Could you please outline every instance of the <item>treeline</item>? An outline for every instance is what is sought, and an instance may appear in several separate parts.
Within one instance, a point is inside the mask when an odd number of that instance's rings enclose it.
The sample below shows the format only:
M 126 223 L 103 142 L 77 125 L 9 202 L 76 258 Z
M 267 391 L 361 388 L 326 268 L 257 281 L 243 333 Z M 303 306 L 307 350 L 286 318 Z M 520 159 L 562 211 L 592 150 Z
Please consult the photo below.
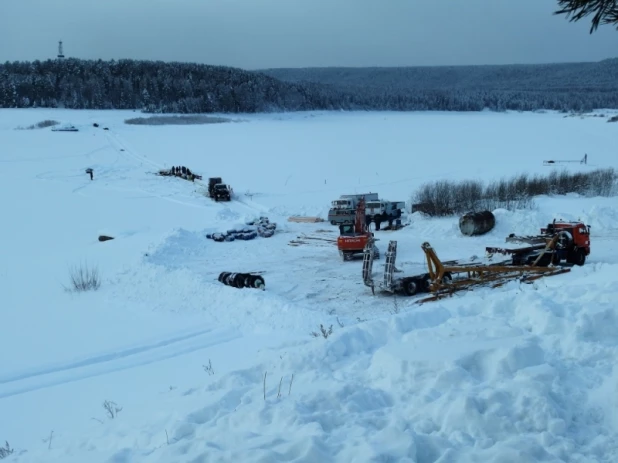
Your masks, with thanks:
M 234 68 L 185 63 L 175 63 L 129 60 L 114 61 L 67 59 L 42 61 L 6 63 L 0 66 L 0 107 L 11 108 L 42 107 L 80 109 L 140 109 L 146 112 L 159 113 L 265 112 L 279 110 L 306 110 L 336 105 L 336 101 L 330 102 L 328 96 L 312 89 L 320 85 L 286 83 L 265 75 Z
M 483 66 L 351 69 L 332 68 L 267 70 L 259 72 L 227 67 L 187 63 L 128 60 L 113 61 L 66 59 L 0 64 L 0 108 L 40 107 L 82 109 L 137 109 L 150 113 L 243 113 L 310 110 L 441 110 L 445 111 L 526 110 L 586 111 L 599 108 L 618 108 L 618 60 L 606 60 L 598 63 L 516 66 Z

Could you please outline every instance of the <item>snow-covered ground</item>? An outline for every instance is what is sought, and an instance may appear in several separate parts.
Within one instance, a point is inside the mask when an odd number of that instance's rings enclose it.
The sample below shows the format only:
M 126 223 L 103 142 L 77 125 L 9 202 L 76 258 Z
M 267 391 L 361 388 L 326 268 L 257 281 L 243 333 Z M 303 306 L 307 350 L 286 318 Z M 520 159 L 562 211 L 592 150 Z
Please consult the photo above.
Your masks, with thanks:
M 544 159 L 579 159 L 588 152 L 588 165 L 566 164 L 569 171 L 618 166 L 616 147 L 618 124 L 608 124 L 605 117 L 567 117 L 553 113 L 321 113 L 242 115 L 234 123 L 188 126 L 135 126 L 122 122 L 139 114 L 130 111 L 0 110 L 0 190 L 3 218 L 0 230 L 0 312 L 4 328 L 0 337 L 0 441 L 15 449 L 6 462 L 416 462 L 618 462 L 618 314 L 618 198 L 537 198 L 535 211 L 496 211 L 497 227 L 486 236 L 471 238 L 458 233 L 457 218 L 429 219 L 411 214 L 409 226 L 397 232 L 376 232 L 382 252 L 390 239 L 398 240 L 398 266 L 410 273 L 423 268 L 422 242 L 429 241 L 442 259 L 481 256 L 488 245 L 502 245 L 508 233 L 534 234 L 554 218 L 581 219 L 592 226 L 592 252 L 585 266 L 524 286 L 514 282 L 495 290 L 483 289 L 419 306 L 411 298 L 374 295 L 361 282 L 361 261 L 343 262 L 332 242 L 338 230 L 327 223 L 308 224 L 287 222 L 289 215 L 326 215 L 331 200 L 342 194 L 373 191 L 388 199 L 407 201 L 417 186 L 432 179 L 493 179 L 519 173 L 548 173 Z M 216 204 L 203 195 L 204 183 L 154 176 L 153 171 L 183 164 L 205 177 L 220 176 L 233 187 L 238 201 Z M 204 235 L 235 228 L 263 214 L 278 226 L 272 238 L 216 243 Z M 80 265 L 99 268 L 102 282 L 97 292 L 67 293 L 70 269 Z M 216 281 L 220 271 L 264 272 L 266 291 L 230 288 Z M 50 129 L 15 130 L 47 119 L 75 125 L 80 132 L 55 132 Z M 112 420 L 102 406 L 107 399 L 123 409 Z M 327 339 L 311 335 L 321 324 L 334 330 Z M 288 245 L 303 234 L 314 238 L 299 246 Z M 100 234 L 116 237 L 99 243 Z M 94 169 L 93 182 L 84 171 Z

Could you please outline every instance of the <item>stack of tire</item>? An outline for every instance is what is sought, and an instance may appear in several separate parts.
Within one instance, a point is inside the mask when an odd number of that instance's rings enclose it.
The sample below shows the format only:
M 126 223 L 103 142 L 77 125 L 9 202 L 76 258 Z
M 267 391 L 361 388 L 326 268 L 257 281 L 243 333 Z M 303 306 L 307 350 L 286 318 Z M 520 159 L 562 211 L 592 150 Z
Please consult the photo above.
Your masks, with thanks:
M 229 230 L 225 233 L 221 233 L 207 234 L 205 238 L 212 239 L 217 242 L 228 242 L 238 240 L 251 240 L 257 237 L 257 231 L 252 228 L 245 227 L 245 228 L 238 230 L 237 229 Z
M 223 272 L 218 276 L 218 281 L 228 286 L 231 286 L 237 288 L 246 288 L 265 289 L 265 282 L 263 276 L 249 273 L 243 273 Z
M 205 238 L 212 239 L 217 242 L 228 242 L 238 240 L 242 240 L 246 241 L 255 239 L 258 235 L 265 238 L 273 237 L 276 229 L 276 223 L 271 223 L 267 217 L 260 217 L 259 219 L 247 222 L 247 226 L 239 229 L 231 229 L 224 233 L 219 233 L 207 234 Z
M 266 238 L 272 237 L 275 232 L 277 224 L 273 222 L 272 224 L 269 220 L 268 217 L 262 216 L 256 220 L 247 224 L 257 226 L 257 232 L 259 236 Z

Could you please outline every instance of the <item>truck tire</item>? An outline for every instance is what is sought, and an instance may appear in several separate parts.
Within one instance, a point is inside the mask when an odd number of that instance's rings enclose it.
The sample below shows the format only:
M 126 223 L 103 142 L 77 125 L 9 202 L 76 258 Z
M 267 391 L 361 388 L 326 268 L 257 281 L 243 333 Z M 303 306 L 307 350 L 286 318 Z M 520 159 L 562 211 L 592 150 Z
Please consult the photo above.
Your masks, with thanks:
M 578 249 L 574 252 L 573 261 L 574 265 L 582 266 L 585 264 L 586 260 L 586 256 L 583 250 L 584 249 Z

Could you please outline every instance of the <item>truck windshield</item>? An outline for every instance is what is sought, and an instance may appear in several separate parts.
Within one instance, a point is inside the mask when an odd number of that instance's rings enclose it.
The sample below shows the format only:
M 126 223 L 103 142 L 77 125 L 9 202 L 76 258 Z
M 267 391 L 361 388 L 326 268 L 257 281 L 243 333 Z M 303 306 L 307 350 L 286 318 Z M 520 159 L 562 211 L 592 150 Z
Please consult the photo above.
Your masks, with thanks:
M 331 202 L 334 207 L 346 207 L 350 205 L 350 201 L 344 200 L 336 200 Z
M 365 206 L 368 208 L 374 209 L 375 208 L 379 208 L 381 207 L 381 203 L 377 202 L 370 202 Z

